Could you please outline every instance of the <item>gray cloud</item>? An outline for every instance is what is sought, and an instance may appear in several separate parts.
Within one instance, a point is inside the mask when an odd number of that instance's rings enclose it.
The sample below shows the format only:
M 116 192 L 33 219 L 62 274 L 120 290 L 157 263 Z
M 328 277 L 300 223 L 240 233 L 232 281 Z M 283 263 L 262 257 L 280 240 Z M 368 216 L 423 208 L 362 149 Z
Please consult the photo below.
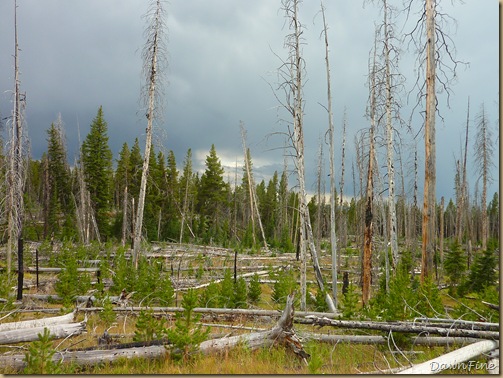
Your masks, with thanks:
M 204 158 L 213 142 L 224 164 L 229 167 L 229 177 L 233 177 L 236 162 L 243 164 L 239 120 L 245 122 L 257 179 L 269 179 L 274 170 L 283 170 L 283 138 L 275 133 L 286 130 L 279 120 L 287 116 L 280 110 L 269 85 L 276 86 L 275 71 L 280 63 L 272 51 L 283 57 L 284 19 L 277 1 L 258 0 L 251 3 L 243 0 L 187 1 L 173 0 L 166 4 L 168 32 L 169 67 L 166 76 L 164 120 L 158 126 L 157 148 L 172 149 L 180 166 L 189 147 L 193 149 L 196 167 L 203 169 Z M 103 104 L 104 114 L 109 126 L 110 144 L 116 157 L 124 141 L 131 145 L 137 136 L 143 145 L 145 122 L 140 102 L 141 77 L 145 1 L 95 0 L 18 0 L 18 16 L 22 89 L 27 93 L 27 121 L 34 159 L 39 158 L 46 149 L 46 131 L 60 111 L 65 123 L 70 156 L 74 157 L 78 148 L 77 124 L 83 139 L 99 106 Z M 437 126 L 437 194 L 452 198 L 454 191 L 454 155 L 459 155 L 459 147 L 465 121 L 467 96 L 471 98 L 473 116 L 484 101 L 493 125 L 498 117 L 497 5 L 490 2 L 468 2 L 464 4 L 445 2 L 444 10 L 458 20 L 458 28 L 450 30 L 457 48 L 457 58 L 470 62 L 470 67 L 458 69 L 458 82 L 454 87 L 450 110 L 442 97 L 439 104 L 446 123 Z M 369 52 L 373 43 L 374 24 L 380 21 L 376 7 L 362 2 L 332 2 L 326 1 L 329 30 L 336 129 L 336 161 L 340 161 L 341 125 L 345 106 L 348 126 L 346 172 L 346 193 L 352 194 L 351 164 L 355 157 L 353 137 L 358 130 L 369 126 L 364 114 L 369 90 L 365 87 Z M 323 42 L 320 38 L 321 26 L 318 2 L 305 1 L 301 7 L 302 22 L 306 28 L 304 54 L 307 66 L 305 121 L 307 186 L 311 188 L 315 180 L 317 145 L 327 129 L 327 114 L 319 103 L 326 104 L 326 90 Z M 0 117 L 9 116 L 12 107 L 9 91 L 13 86 L 13 4 L 4 0 L 0 5 Z M 400 69 L 407 78 L 407 88 L 411 88 L 414 72 L 414 60 L 405 52 Z M 422 121 L 416 116 L 413 126 L 417 131 Z M 424 147 L 419 134 L 418 149 L 421 155 Z M 412 104 L 405 104 L 403 111 L 407 116 Z M 408 154 L 411 150 L 410 143 L 403 151 Z M 496 192 L 498 179 L 491 190 Z M 472 137 L 476 131 L 472 122 Z

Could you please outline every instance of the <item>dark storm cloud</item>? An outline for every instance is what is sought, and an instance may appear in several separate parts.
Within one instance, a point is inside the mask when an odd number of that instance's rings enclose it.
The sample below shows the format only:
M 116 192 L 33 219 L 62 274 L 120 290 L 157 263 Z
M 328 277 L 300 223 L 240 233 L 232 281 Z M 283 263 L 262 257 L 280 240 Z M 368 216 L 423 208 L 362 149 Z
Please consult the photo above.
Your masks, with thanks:
M 192 148 L 195 168 L 204 169 L 204 159 L 213 143 L 233 183 L 236 165 L 241 180 L 242 151 L 239 121 L 245 123 L 257 181 L 269 179 L 275 170 L 282 171 L 284 164 L 284 139 L 278 134 L 287 128 L 280 120 L 288 115 L 280 109 L 270 87 L 278 85 L 275 71 L 281 63 L 274 53 L 284 58 L 283 39 L 286 31 L 279 1 L 259 0 L 252 2 L 241 0 L 173 0 L 166 4 L 168 33 L 168 68 L 166 78 L 163 121 L 157 125 L 156 149 L 173 150 L 180 167 L 188 149 Z M 123 143 L 133 144 L 135 137 L 144 143 L 145 118 L 141 109 L 140 90 L 143 83 L 141 53 L 144 41 L 146 1 L 134 0 L 18 0 L 18 15 L 22 90 L 27 92 L 27 122 L 34 158 L 39 158 L 46 149 L 46 131 L 61 111 L 65 125 L 69 151 L 72 160 L 78 150 L 77 124 L 83 140 L 100 104 L 109 127 L 110 144 L 116 158 Z M 472 116 L 478 111 L 480 103 L 485 102 L 492 124 L 496 123 L 498 106 L 497 25 L 497 2 L 473 2 L 452 6 L 445 1 L 444 10 L 458 20 L 457 32 L 453 27 L 450 32 L 457 47 L 458 58 L 470 62 L 470 68 L 458 68 L 458 82 L 454 87 L 450 110 L 441 96 L 440 102 L 444 123 L 437 121 L 437 194 L 453 197 L 454 169 L 453 155 L 458 155 L 466 114 L 467 96 L 472 100 Z M 368 126 L 365 111 L 368 95 L 366 84 L 369 52 L 373 44 L 375 23 L 379 21 L 378 8 L 362 2 L 326 2 L 331 55 L 334 119 L 336 127 L 336 164 L 340 163 L 341 126 L 345 106 L 347 110 L 346 177 L 346 194 L 353 194 L 351 168 L 355 158 L 353 137 L 357 131 Z M 323 41 L 319 38 L 322 26 L 318 2 L 305 1 L 299 11 L 305 28 L 303 50 L 308 76 L 304 87 L 307 186 L 310 191 L 315 181 L 317 153 L 327 127 L 327 113 L 320 104 L 326 104 L 326 86 Z M 12 109 L 10 90 L 13 86 L 13 1 L 1 1 L 0 9 L 0 116 L 7 117 Z M 407 89 L 411 88 L 414 78 L 414 61 L 404 53 L 402 73 L 407 76 Z M 413 126 L 417 133 L 422 122 L 416 116 Z M 412 104 L 404 104 L 403 112 L 407 118 Z M 420 134 L 417 141 L 420 155 L 424 149 Z M 410 141 L 403 154 L 411 155 Z M 476 131 L 472 122 L 472 137 Z

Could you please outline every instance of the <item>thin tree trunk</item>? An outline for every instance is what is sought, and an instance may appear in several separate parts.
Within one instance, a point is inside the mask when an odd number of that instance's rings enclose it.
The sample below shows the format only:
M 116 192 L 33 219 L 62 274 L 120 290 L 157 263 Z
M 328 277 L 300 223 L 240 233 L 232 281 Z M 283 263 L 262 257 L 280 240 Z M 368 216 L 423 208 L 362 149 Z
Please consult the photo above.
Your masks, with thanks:
M 422 258 L 421 281 L 422 282 L 433 273 L 433 259 L 435 251 L 435 208 L 436 202 L 435 198 L 436 182 L 436 157 L 435 134 L 435 118 L 436 104 L 435 81 L 436 80 L 435 65 L 435 0 L 426 0 L 426 31 L 427 35 L 426 56 L 426 105 L 424 129 L 425 135 L 425 166 L 422 233 Z
M 136 221 L 134 226 L 133 259 L 136 268 L 137 268 L 141 242 L 144 207 L 145 203 L 146 187 L 149 170 L 149 160 L 152 143 L 153 123 L 157 111 L 156 106 L 156 87 L 158 79 L 158 57 L 159 51 L 162 23 L 162 12 L 161 1 L 157 0 L 156 5 L 153 22 L 153 28 L 151 38 L 153 39 L 147 41 L 145 57 L 149 61 L 145 62 L 148 66 L 147 74 L 148 76 L 148 108 L 147 117 L 146 140 L 143 165 L 138 203 L 138 207 L 136 211 Z
M 336 226 L 336 220 L 335 213 L 336 207 L 335 202 L 336 198 L 335 177 L 335 168 L 334 157 L 335 153 L 334 148 L 334 130 L 332 106 L 331 84 L 330 75 L 329 50 L 327 27 L 323 2 L 321 2 L 321 8 L 322 12 L 325 42 L 325 55 L 327 84 L 327 99 L 329 128 L 330 162 L 330 236 L 331 252 L 332 274 L 332 293 L 335 309 L 338 305 L 337 290 L 337 275 L 338 271 L 337 256 L 337 242 L 335 224 Z
M 125 185 L 124 190 L 123 211 L 123 220 L 122 227 L 121 246 L 125 246 L 126 242 L 128 225 L 128 214 L 127 210 L 128 204 L 128 187 L 129 186 Z
M 390 44 L 388 28 L 388 22 L 387 18 L 388 12 L 387 1 L 383 0 L 384 24 L 385 69 L 386 99 L 386 124 L 387 146 L 388 191 L 389 222 L 390 230 L 390 242 L 392 254 L 392 265 L 395 270 L 398 263 L 397 222 L 396 215 L 395 192 L 394 148 L 394 132 L 392 122 L 392 88 L 391 79 L 390 56 Z
M 370 119 L 369 142 L 369 148 L 366 195 L 365 220 L 364 233 L 363 259 L 362 270 L 362 302 L 363 306 L 367 305 L 371 295 L 371 289 L 372 253 L 373 221 L 373 199 L 374 183 L 373 179 L 374 171 L 373 167 L 375 151 L 374 132 L 375 128 L 376 106 L 376 48 L 377 44 L 375 39 L 374 44 L 374 53 L 370 76 Z

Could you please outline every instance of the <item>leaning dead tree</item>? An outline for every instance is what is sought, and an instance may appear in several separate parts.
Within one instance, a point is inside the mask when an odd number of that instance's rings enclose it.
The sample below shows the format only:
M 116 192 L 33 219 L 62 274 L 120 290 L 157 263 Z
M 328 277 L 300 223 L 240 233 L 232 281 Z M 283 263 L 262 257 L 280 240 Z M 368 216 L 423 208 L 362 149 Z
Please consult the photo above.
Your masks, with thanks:
M 136 220 L 134 225 L 133 258 L 136 267 L 137 266 L 141 240 L 142 236 L 142 229 L 146 190 L 149 168 L 150 153 L 152 144 L 153 128 L 153 123 L 161 117 L 161 89 L 162 75 L 167 64 L 165 42 L 165 30 L 163 0 L 156 0 L 151 2 L 150 7 L 146 15 L 148 25 L 145 31 L 147 41 L 144 47 L 142 55 L 144 62 L 143 71 L 146 77 L 146 84 L 144 88 L 143 97 L 147 107 L 146 118 L 147 118 L 146 139 L 140 189 L 136 214 Z
M 303 125 L 303 76 L 305 69 L 305 63 L 302 57 L 301 50 L 302 28 L 298 15 L 299 0 L 282 0 L 282 10 L 285 12 L 289 27 L 292 32 L 285 37 L 285 46 L 288 50 L 289 54 L 288 60 L 282 64 L 279 70 L 279 74 L 284 81 L 279 84 L 286 97 L 286 102 L 279 101 L 293 118 L 293 131 L 289 129 L 289 135 L 295 155 L 294 161 L 296 170 L 299 188 L 300 247 L 301 275 L 301 310 L 305 310 L 306 286 L 305 282 L 306 270 L 306 250 L 309 248 L 317 283 L 321 291 L 325 293 L 325 299 L 330 311 L 336 311 L 332 298 L 325 290 L 325 286 L 319 265 L 307 203 L 307 196 L 305 185 L 304 144 Z
M 268 249 L 267 243 L 264 231 L 258 206 L 258 202 L 256 194 L 255 186 L 251 170 L 250 163 L 250 154 L 249 150 L 246 146 L 246 131 L 244 127 L 244 124 L 241 120 L 240 125 L 242 140 L 243 149 L 244 155 L 245 169 L 247 177 L 249 193 L 251 211 L 252 229 L 253 240 L 255 245 L 255 218 L 257 218 L 265 250 L 267 251 Z

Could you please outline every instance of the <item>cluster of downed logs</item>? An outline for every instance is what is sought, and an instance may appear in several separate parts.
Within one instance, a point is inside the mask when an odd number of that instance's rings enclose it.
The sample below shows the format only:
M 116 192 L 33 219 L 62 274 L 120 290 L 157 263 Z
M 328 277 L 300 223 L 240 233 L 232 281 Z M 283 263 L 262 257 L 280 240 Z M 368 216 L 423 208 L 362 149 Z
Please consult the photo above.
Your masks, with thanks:
M 388 343 L 392 332 L 401 332 L 420 335 L 415 338 L 414 344 L 437 345 L 466 345 L 459 349 L 428 362 L 411 367 L 403 372 L 412 373 L 437 373 L 450 366 L 489 353 L 490 363 L 487 370 L 495 373 L 499 372 L 498 356 L 499 346 L 499 324 L 491 323 L 419 318 L 412 322 L 373 322 L 338 320 L 335 314 L 295 312 L 293 306 L 294 296 L 290 294 L 283 312 L 263 310 L 229 309 L 211 309 L 195 308 L 195 312 L 208 313 L 213 315 L 234 314 L 257 316 L 280 317 L 271 329 L 253 330 L 254 332 L 204 341 L 199 346 L 199 352 L 206 354 L 214 353 L 241 345 L 245 345 L 251 349 L 280 344 L 284 345 L 305 361 L 311 356 L 303 349 L 302 340 L 315 339 L 325 342 Z M 103 362 L 109 362 L 122 358 L 158 358 L 168 353 L 169 340 L 159 340 L 147 343 L 107 344 L 80 350 L 65 350 L 54 354 L 53 360 L 73 363 L 77 365 L 91 365 Z M 34 341 L 46 327 L 53 338 L 64 338 L 80 334 L 86 331 L 86 321 L 74 322 L 75 311 L 66 315 L 42 319 L 0 324 L 0 344 L 11 344 Z M 373 335 L 324 335 L 295 331 L 293 323 L 310 324 L 316 327 L 328 327 L 384 331 L 389 336 Z M 5 353 L 0 356 L 0 366 L 6 366 L 20 370 L 25 366 L 25 355 Z M 181 310 L 177 308 L 155 308 L 153 310 L 164 314 Z M 145 308 L 117 307 L 115 311 L 138 311 Z M 78 311 L 87 312 L 98 311 L 102 308 L 85 308 Z

